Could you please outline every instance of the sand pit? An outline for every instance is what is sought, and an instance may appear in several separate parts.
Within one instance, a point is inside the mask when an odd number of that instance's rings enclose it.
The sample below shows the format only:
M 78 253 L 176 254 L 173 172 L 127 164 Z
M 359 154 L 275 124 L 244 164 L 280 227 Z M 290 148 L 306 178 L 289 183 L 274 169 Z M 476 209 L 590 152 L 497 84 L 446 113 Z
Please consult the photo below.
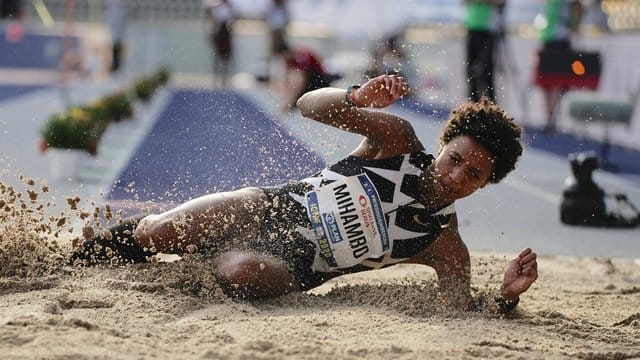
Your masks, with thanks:
M 632 260 L 543 257 L 539 259 L 540 278 L 523 297 L 518 310 L 506 317 L 476 313 L 445 311 L 439 306 L 434 272 L 427 267 L 403 265 L 339 278 L 312 291 L 258 302 L 231 301 L 221 293 L 206 261 L 193 257 L 178 261 L 114 267 L 74 268 L 65 265 L 64 256 L 72 239 L 82 237 L 82 229 L 69 229 L 75 217 L 87 216 L 82 221 L 100 231 L 98 218 L 104 218 L 104 209 L 83 210 L 83 204 L 71 200 L 69 213 L 53 217 L 45 215 L 46 205 L 40 204 L 36 195 L 47 185 L 24 178 L 25 189 L 19 191 L 2 184 L 0 244 L 0 359 L 74 358 L 241 359 L 358 359 L 365 358 L 424 359 L 529 358 L 552 359 L 623 359 L 640 358 L 640 264 Z M 497 289 L 509 255 L 473 253 L 473 292 L 487 293 Z

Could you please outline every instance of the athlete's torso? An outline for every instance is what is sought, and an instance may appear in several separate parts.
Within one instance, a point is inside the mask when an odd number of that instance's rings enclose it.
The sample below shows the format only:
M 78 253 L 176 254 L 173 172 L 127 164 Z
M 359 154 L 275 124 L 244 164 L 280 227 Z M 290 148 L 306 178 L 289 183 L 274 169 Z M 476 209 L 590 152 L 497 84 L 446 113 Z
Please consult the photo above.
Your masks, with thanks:
M 382 256 L 365 258 L 356 265 L 348 268 L 338 267 L 341 272 L 352 272 L 382 267 L 400 262 L 419 254 L 431 243 L 437 239 L 442 228 L 447 227 L 451 216 L 455 211 L 453 204 L 440 210 L 436 213 L 429 212 L 419 201 L 421 197 L 420 190 L 420 179 L 422 172 L 433 162 L 433 156 L 420 151 L 385 159 L 376 160 L 350 156 L 325 169 L 319 173 L 302 181 L 312 185 L 316 189 L 320 189 L 344 178 L 361 174 L 366 174 L 375 188 L 381 202 L 384 220 L 386 224 L 389 241 L 388 250 Z M 314 269 L 318 271 L 336 270 L 328 266 L 321 256 L 316 256 L 314 263 Z

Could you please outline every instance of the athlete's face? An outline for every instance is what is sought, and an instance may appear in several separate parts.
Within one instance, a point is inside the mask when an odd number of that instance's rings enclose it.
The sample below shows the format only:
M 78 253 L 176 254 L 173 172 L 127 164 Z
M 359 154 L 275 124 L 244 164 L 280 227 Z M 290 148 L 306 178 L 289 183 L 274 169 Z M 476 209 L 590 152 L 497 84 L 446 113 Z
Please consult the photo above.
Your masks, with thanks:
M 435 160 L 433 169 L 435 182 L 435 190 L 439 199 L 444 202 L 451 202 L 466 197 L 487 184 L 489 180 L 492 170 L 492 157 L 486 148 L 480 143 L 471 137 L 463 135 L 454 138 L 443 147 Z

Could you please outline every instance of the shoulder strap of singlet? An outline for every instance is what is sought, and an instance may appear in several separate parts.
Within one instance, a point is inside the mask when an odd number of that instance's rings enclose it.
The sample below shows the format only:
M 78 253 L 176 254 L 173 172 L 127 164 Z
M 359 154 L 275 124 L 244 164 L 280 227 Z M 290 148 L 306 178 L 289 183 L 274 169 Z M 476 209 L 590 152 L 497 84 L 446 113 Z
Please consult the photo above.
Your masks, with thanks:
M 445 207 L 439 211 L 432 215 L 438 222 L 440 226 L 440 228 L 448 228 L 451 218 L 455 213 L 455 208 L 454 203 L 451 203 L 451 204 Z

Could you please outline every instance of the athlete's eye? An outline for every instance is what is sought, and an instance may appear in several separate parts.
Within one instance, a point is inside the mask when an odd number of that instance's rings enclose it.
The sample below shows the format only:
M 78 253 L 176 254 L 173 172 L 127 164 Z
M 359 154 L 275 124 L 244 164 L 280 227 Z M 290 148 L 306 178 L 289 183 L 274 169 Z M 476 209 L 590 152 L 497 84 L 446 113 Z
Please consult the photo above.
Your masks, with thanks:
M 452 152 L 451 154 L 450 152 L 450 158 L 455 165 L 458 165 L 462 163 L 462 160 L 460 156 L 456 153 Z
M 476 180 L 480 180 L 481 179 L 479 170 L 475 169 L 476 168 L 472 168 L 468 170 L 469 175 L 474 179 Z

